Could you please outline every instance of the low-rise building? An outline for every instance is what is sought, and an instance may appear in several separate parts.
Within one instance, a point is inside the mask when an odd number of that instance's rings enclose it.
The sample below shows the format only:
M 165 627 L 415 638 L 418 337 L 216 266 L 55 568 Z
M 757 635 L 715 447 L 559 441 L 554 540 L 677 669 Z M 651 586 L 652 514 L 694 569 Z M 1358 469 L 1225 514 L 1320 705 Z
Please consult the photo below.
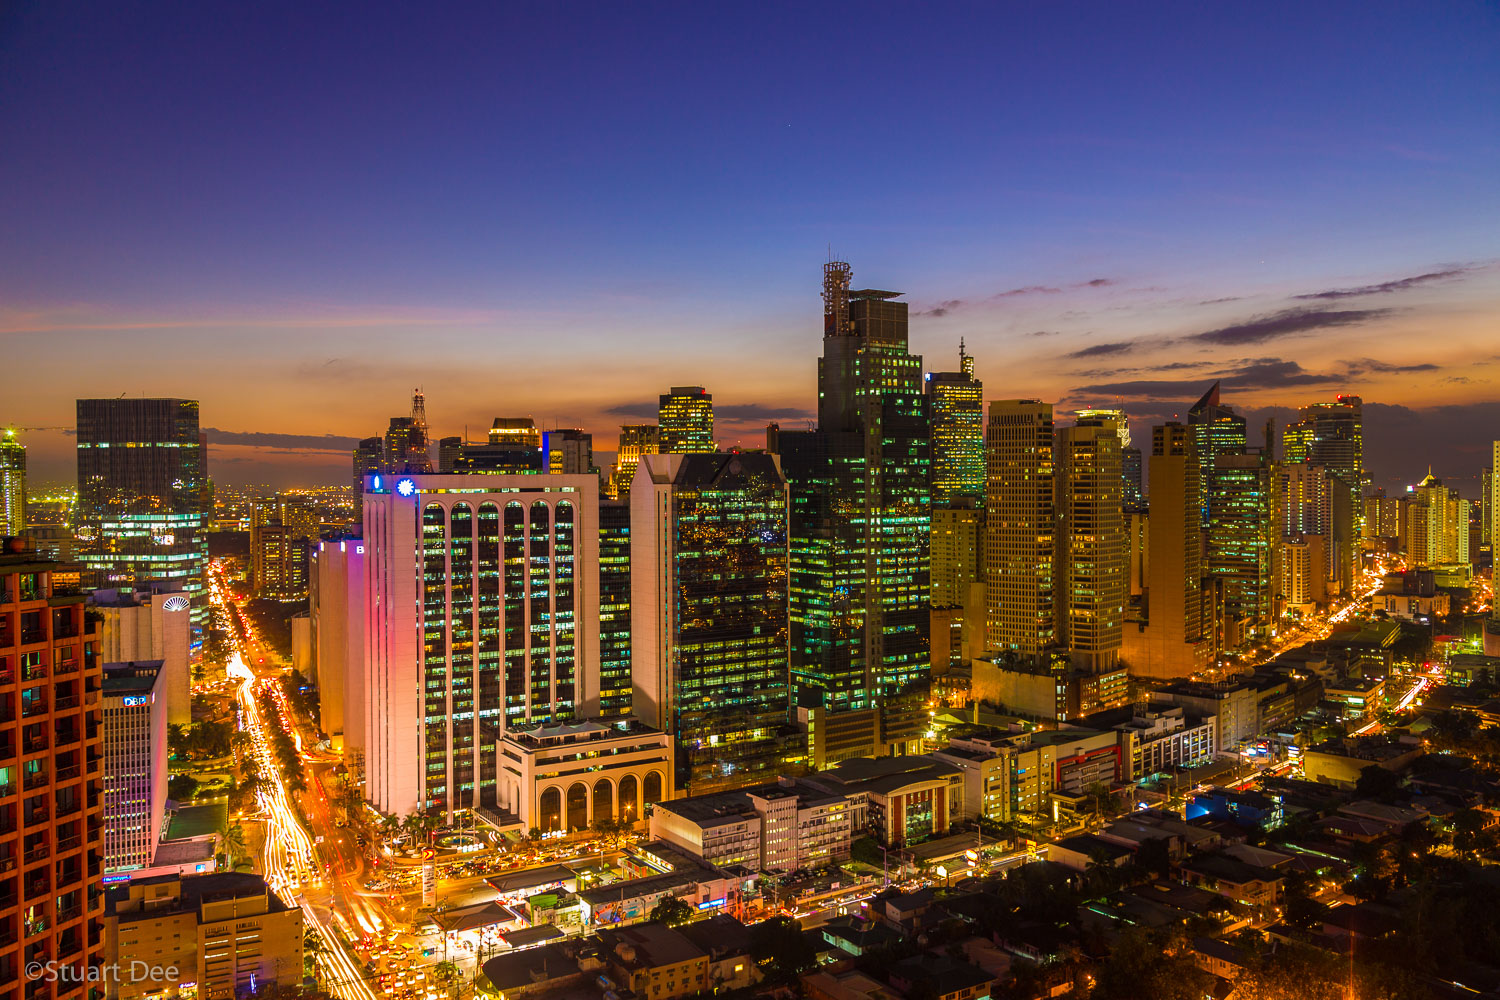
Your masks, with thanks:
M 956 818 L 964 814 L 964 777 L 961 769 L 925 754 L 903 757 L 853 758 L 800 779 L 801 783 L 847 798 L 851 832 L 868 832 L 884 845 L 905 845 L 947 833 Z
M 1335 706 L 1343 717 L 1349 719 L 1358 719 L 1378 713 L 1383 705 L 1385 679 L 1380 677 L 1367 677 L 1355 675 L 1339 681 L 1324 684 L 1323 697 L 1325 701 Z
M 1249 864 L 1221 854 L 1207 854 L 1184 860 L 1178 865 L 1183 882 L 1218 894 L 1245 905 L 1258 906 L 1274 905 L 1278 900 L 1284 880 L 1276 871 Z
M 522 829 L 540 828 L 543 832 L 586 829 L 599 819 L 612 819 L 632 827 L 644 817 L 646 808 L 673 796 L 673 743 L 670 736 L 631 719 L 610 722 L 582 721 L 506 731 L 499 743 L 500 777 L 496 788 L 500 808 L 519 819 Z
M 105 964 L 128 969 L 134 961 L 163 971 L 162 978 L 122 976 L 106 983 L 106 995 L 112 1000 L 197 996 L 209 1000 L 235 997 L 274 984 L 287 989 L 301 984 L 303 973 L 303 911 L 282 901 L 257 874 L 227 872 L 183 877 L 169 875 L 134 881 L 106 892 L 104 918 Z
M 1346 788 L 1353 788 L 1365 768 L 1374 765 L 1393 772 L 1401 772 L 1424 752 L 1421 745 L 1382 735 L 1378 736 L 1334 738 L 1306 749 L 1303 755 L 1304 774 L 1307 779 Z
M 650 837 L 670 842 L 713 865 L 744 865 L 760 871 L 786 871 L 817 866 L 849 856 L 851 838 L 851 812 L 848 797 L 783 776 L 777 784 L 691 797 L 655 805 L 650 818 Z
M 1127 767 L 1125 778 L 1133 781 L 1178 767 L 1190 767 L 1214 758 L 1218 748 L 1217 721 L 1216 716 L 1198 717 L 1189 716 L 1184 708 L 1174 707 L 1137 714 L 1128 722 L 1115 727 L 1122 745 L 1121 760 Z
M 1500 656 L 1490 656 L 1481 654 L 1459 653 L 1450 657 L 1445 669 L 1446 684 L 1463 687 L 1479 684 L 1493 685 L 1500 680 Z

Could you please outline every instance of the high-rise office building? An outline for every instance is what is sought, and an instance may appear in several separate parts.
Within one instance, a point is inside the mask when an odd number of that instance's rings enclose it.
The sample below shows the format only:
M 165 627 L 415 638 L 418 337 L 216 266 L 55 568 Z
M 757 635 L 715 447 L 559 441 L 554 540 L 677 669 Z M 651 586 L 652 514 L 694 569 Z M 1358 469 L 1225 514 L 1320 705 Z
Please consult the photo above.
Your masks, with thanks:
M 1500 547 L 1500 501 L 1500 496 L 1496 496 L 1500 491 L 1500 439 L 1491 444 L 1491 458 L 1488 498 L 1488 536 L 1493 550 Z M 1500 616 L 1500 600 L 1495 605 L 1496 613 Z
M 1262 451 L 1243 454 L 1218 454 L 1210 483 L 1208 543 L 1208 574 L 1222 589 L 1226 647 L 1234 648 L 1262 634 L 1272 621 L 1276 583 L 1275 561 L 1279 536 L 1276 530 L 1274 465 Z
M 464 442 L 455 461 L 454 472 L 466 474 L 538 474 L 548 470 L 548 456 L 543 448 L 543 436 L 531 417 L 495 417 L 484 443 Z
M 74 522 L 84 546 L 80 555 L 92 586 L 111 588 L 156 581 L 178 584 L 194 604 L 194 624 L 201 626 L 207 617 L 203 594 L 206 557 L 205 452 L 199 426 L 199 404 L 191 399 L 78 399 L 77 404 L 78 500 Z
M 599 641 L 600 655 L 598 716 L 605 719 L 631 715 L 633 703 L 631 645 L 631 507 L 626 500 L 601 500 L 599 511 Z
M 1121 498 L 1124 480 L 1121 471 L 1121 421 L 1080 413 L 1077 425 L 1057 431 L 1054 455 L 1056 486 L 1056 558 L 1054 562 L 1057 642 L 1068 651 L 1072 665 L 1095 674 L 1116 669 L 1119 662 L 1128 579 L 1127 544 Z
M 1128 446 L 1122 449 L 1123 490 L 1122 505 L 1127 512 L 1138 514 L 1146 511 L 1146 505 L 1143 484 L 1143 466 L 1141 448 Z
M 935 649 L 932 661 L 937 666 L 951 663 L 956 652 L 960 661 L 984 653 L 986 630 L 986 603 L 983 564 L 985 538 L 983 512 L 980 503 L 970 501 L 962 506 L 934 507 L 931 513 L 930 569 L 933 635 L 945 624 L 958 630 L 957 643 L 950 641 L 946 658 L 941 648 Z
M 161 664 L 155 687 L 166 706 L 166 721 L 170 726 L 191 724 L 190 630 L 190 604 L 184 593 L 153 587 L 136 590 L 95 590 L 90 596 L 90 607 L 101 618 L 99 653 L 102 662 L 109 664 L 153 661 Z
M 607 492 L 613 499 L 628 500 L 630 485 L 634 477 L 641 455 L 656 454 L 659 450 L 659 428 L 653 424 L 621 425 L 615 465 L 611 472 Z
M 543 450 L 546 456 L 546 470 L 552 474 L 575 475 L 597 475 L 598 471 L 593 462 L 592 435 L 580 429 L 555 429 L 543 433 Z
M 353 493 L 354 503 L 353 522 L 355 526 L 362 525 L 363 516 L 362 508 L 365 477 L 384 473 L 384 445 L 381 437 L 373 437 L 360 440 L 353 451 Z
M 162 832 L 167 788 L 167 697 L 163 688 L 160 662 L 106 663 L 102 687 L 104 835 L 104 873 L 109 874 L 151 867 Z
M 0 438 L 0 536 L 20 537 L 26 530 L 26 448 L 17 440 L 14 429 L 7 429 Z
M 826 717 L 845 711 L 879 711 L 879 726 L 855 726 L 864 735 L 841 744 L 840 754 L 865 755 L 906 740 L 908 726 L 919 737 L 925 714 L 917 721 L 907 702 L 924 698 L 929 670 L 930 417 L 922 383 L 922 360 L 907 349 L 907 306 L 894 291 L 850 290 L 850 265 L 836 261 L 825 266 L 823 355 L 819 363 L 818 428 L 814 431 L 778 431 L 777 443 L 791 493 L 791 606 L 792 666 L 800 704 L 820 707 Z
M 1220 401 L 1220 384 L 1217 380 L 1188 412 L 1188 423 L 1194 438 L 1195 448 L 1200 464 L 1200 481 L 1203 493 L 1202 524 L 1208 528 L 1212 518 L 1212 504 L 1215 498 L 1214 480 L 1218 457 L 1222 455 L 1243 455 L 1247 447 L 1246 420 Z
M 1214 656 L 1211 623 L 1205 620 L 1201 532 L 1201 468 L 1192 429 L 1175 421 L 1153 428 L 1152 453 L 1149 465 L 1150 498 L 1149 561 L 1145 628 L 1127 628 L 1123 655 L 1133 674 L 1154 677 L 1184 677 L 1208 667 Z
M 366 797 L 383 811 L 403 815 L 421 807 L 437 807 L 450 816 L 457 809 L 498 806 L 506 792 L 496 743 L 509 732 L 595 714 L 599 699 L 598 483 L 594 476 L 372 476 L 365 493 L 366 654 L 364 684 Z
M 1299 420 L 1287 426 L 1283 433 L 1283 453 L 1286 462 L 1304 462 L 1324 468 L 1328 474 L 1339 481 L 1341 494 L 1331 505 L 1333 515 L 1330 530 L 1340 591 L 1351 594 L 1359 541 L 1363 533 L 1364 512 L 1361 501 L 1365 483 L 1362 437 L 1362 402 L 1359 396 L 1339 395 L 1334 402 L 1312 404 L 1301 409 Z
M 987 649 L 1033 655 L 1056 644 L 1056 490 L 1054 458 L 1054 421 L 1052 405 L 1038 400 L 1018 399 L 991 402 L 987 440 L 987 478 L 985 568 L 988 610 Z
M 635 714 L 646 723 L 673 735 L 678 745 L 678 788 L 698 795 L 768 780 L 782 770 L 788 753 L 800 755 L 789 736 L 789 688 L 787 592 L 787 487 L 775 455 L 718 453 L 709 455 L 644 455 L 631 490 L 631 608 Z
M 459 472 L 459 463 L 462 455 L 465 442 L 462 436 L 449 436 L 440 439 L 438 443 L 438 462 L 435 471 L 440 474 L 454 474 Z
M 929 372 L 925 378 L 931 416 L 931 502 L 934 507 L 947 506 L 957 500 L 983 500 L 985 487 L 984 421 L 983 386 L 974 376 L 974 359 L 968 355 L 961 340 L 959 372 Z
M 28 994 L 60 1000 L 85 997 L 93 983 L 86 974 L 100 959 L 101 944 L 90 926 L 100 917 L 99 887 L 103 830 L 102 757 L 99 698 L 102 683 L 96 623 L 86 613 L 84 597 L 67 591 L 59 564 L 41 560 L 24 540 L 9 538 L 0 543 L 0 697 L 0 760 L 9 761 L 0 798 L 6 822 L 0 825 L 0 972 L 0 991 L 20 998 L 23 966 L 43 955 L 60 974 L 56 982 L 29 989 Z
M 278 601 L 304 600 L 308 592 L 308 568 L 310 549 L 316 545 L 321 526 L 313 507 L 298 499 L 278 496 L 256 500 L 252 505 L 250 538 L 251 582 L 257 596 Z
M 309 600 L 310 640 L 320 701 L 320 723 L 336 749 L 342 750 L 347 767 L 362 776 L 366 717 L 364 658 L 366 635 L 364 544 L 358 539 L 321 541 L 311 555 L 309 574 Z
M 659 427 L 658 446 L 661 454 L 680 454 L 711 453 L 715 451 L 712 397 L 702 386 L 673 386 L 669 393 L 659 396 Z
M 1462 565 L 1470 563 L 1469 540 L 1469 502 L 1447 487 L 1429 471 L 1428 475 L 1411 490 L 1407 516 L 1407 534 L 1404 546 L 1409 561 L 1416 567 L 1429 567 Z

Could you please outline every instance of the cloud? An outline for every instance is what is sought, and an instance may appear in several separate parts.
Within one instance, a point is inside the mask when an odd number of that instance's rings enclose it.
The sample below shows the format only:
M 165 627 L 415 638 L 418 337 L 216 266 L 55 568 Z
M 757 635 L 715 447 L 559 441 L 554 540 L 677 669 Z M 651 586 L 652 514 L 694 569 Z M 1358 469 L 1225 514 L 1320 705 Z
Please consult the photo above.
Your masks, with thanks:
M 1033 338 L 1052 337 L 1060 335 L 1060 331 L 1040 330 L 1024 334 L 1024 336 Z
M 610 415 L 638 417 L 648 417 L 655 418 L 659 416 L 659 407 L 658 403 L 641 401 L 623 403 L 607 408 L 603 412 Z
M 1351 370 L 1359 370 L 1383 373 L 1412 373 L 1438 370 L 1440 366 L 1430 363 L 1425 363 L 1406 365 L 1401 365 L 1369 359 L 1364 359 L 1350 364 Z
M 1243 297 L 1240 296 L 1229 296 L 1200 301 L 1198 305 L 1210 305 L 1226 303 L 1238 301 Z
M 935 306 L 925 310 L 916 311 L 915 315 L 939 318 L 947 315 L 964 304 L 964 300 L 958 299 L 950 299 L 939 303 Z
M 1034 294 L 1056 294 L 1061 293 L 1062 289 L 1057 287 L 1033 285 L 1010 289 L 995 294 L 990 298 L 999 299 Z
M 1245 364 L 1192 379 L 1144 379 L 1090 384 L 1075 388 L 1074 395 L 1102 395 L 1144 398 L 1181 397 L 1197 397 L 1208 387 L 1210 378 L 1220 379 L 1223 390 L 1257 390 L 1346 383 L 1350 377 L 1344 373 L 1318 373 L 1304 370 L 1299 363 L 1275 358 L 1249 359 Z
M 751 403 L 742 404 L 716 405 L 714 409 L 715 417 L 730 420 L 756 420 L 808 418 L 814 415 L 807 409 L 799 407 L 777 407 Z
M 1469 266 L 1461 266 L 1393 280 L 1370 285 L 1339 289 L 1333 289 L 1293 296 L 1296 300 L 1332 300 L 1369 295 L 1388 294 L 1404 291 L 1423 285 L 1460 277 L 1475 269 Z
M 1267 315 L 1256 317 L 1241 323 L 1189 336 L 1184 340 L 1227 346 L 1263 343 L 1270 340 L 1328 328 L 1355 325 L 1391 314 L 1390 309 L 1328 310 L 1294 308 Z
M 1114 279 L 1096 278 L 1082 284 L 1086 287 L 1103 287 L 1112 285 L 1116 283 Z
M 1127 341 L 1123 342 L 1110 342 L 1093 345 L 1067 354 L 1067 358 L 1084 358 L 1125 353 L 1131 351 L 1137 346 L 1135 342 Z
M 350 452 L 358 444 L 359 438 L 331 435 L 305 435 L 268 432 L 244 432 L 228 431 L 215 428 L 204 428 L 203 432 L 211 445 L 226 445 L 322 452 Z

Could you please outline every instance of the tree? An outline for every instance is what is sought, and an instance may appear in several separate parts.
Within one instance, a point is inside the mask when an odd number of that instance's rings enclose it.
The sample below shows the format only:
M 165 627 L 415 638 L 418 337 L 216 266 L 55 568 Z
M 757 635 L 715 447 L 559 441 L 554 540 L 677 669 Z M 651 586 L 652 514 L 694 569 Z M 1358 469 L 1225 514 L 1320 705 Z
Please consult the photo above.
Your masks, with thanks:
M 1481 810 L 1467 807 L 1453 815 L 1454 845 L 1455 850 L 1465 857 L 1471 857 L 1493 847 L 1496 839 L 1494 833 L 1489 828 L 1489 815 Z
M 198 780 L 187 774 L 176 774 L 169 779 L 167 793 L 169 798 L 181 802 L 189 801 L 195 796 L 199 786 Z
M 593 832 L 601 838 L 607 840 L 615 838 L 619 835 L 620 830 L 618 822 L 612 818 L 606 816 L 595 820 L 592 826 Z
M 799 922 L 789 917 L 776 916 L 750 927 L 750 945 L 752 957 L 760 964 L 767 967 L 773 978 L 790 979 L 816 965 L 816 950 L 807 941 Z
M 1137 1000 L 1148 997 L 1158 1000 L 1201 1000 L 1212 983 L 1213 977 L 1199 968 L 1183 951 L 1181 943 L 1159 933 L 1132 927 L 1120 935 L 1107 961 L 1098 968 L 1095 989 L 1090 995 L 1091 1000 Z
M 433 976 L 439 985 L 446 986 L 458 981 L 461 977 L 461 971 L 455 963 L 449 960 L 445 960 L 433 966 Z
M 678 896 L 666 896 L 659 900 L 652 910 L 650 916 L 651 920 L 663 923 L 670 927 L 675 927 L 688 922 L 695 916 L 695 910 Z
M 1401 788 L 1401 778 L 1394 773 L 1374 763 L 1362 769 L 1355 786 L 1355 794 L 1359 797 L 1390 801 L 1399 795 Z
M 883 865 L 883 856 L 879 846 L 872 837 L 864 836 L 852 841 L 850 856 L 850 860 L 878 868 Z
M 228 859 L 228 867 L 233 870 L 236 856 L 241 857 L 248 853 L 244 836 L 244 830 L 239 822 L 227 819 L 220 831 L 221 835 L 221 846 Z

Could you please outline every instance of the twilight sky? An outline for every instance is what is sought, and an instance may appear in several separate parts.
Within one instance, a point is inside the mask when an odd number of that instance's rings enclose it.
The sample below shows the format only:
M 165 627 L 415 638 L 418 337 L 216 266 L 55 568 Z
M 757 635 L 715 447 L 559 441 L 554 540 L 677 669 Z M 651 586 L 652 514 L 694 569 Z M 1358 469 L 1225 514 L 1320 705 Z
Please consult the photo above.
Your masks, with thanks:
M 590 429 L 601 452 L 671 384 L 705 384 L 716 398 L 722 443 L 760 444 L 766 419 L 800 427 L 813 409 L 821 331 L 820 270 L 830 251 L 854 264 L 856 286 L 902 289 L 913 306 L 912 345 L 935 371 L 953 368 L 964 336 L 989 396 L 1125 406 L 1143 438 L 1151 422 L 1183 411 L 1215 377 L 1254 421 L 1345 391 L 1367 400 L 1367 457 L 1377 484 L 1394 485 L 1435 470 L 1472 496 L 1500 411 L 1500 8 L 1458 0 L 1448 3 L 1078 4 L 397 4 L 216 3 L 17 3 L 0 13 L 0 424 L 69 427 L 75 397 L 126 393 L 199 397 L 217 481 L 271 483 L 346 482 L 350 439 L 378 433 L 423 385 L 435 434 L 482 433 L 496 414 Z M 72 478 L 71 437 L 55 429 L 25 433 L 36 478 Z

